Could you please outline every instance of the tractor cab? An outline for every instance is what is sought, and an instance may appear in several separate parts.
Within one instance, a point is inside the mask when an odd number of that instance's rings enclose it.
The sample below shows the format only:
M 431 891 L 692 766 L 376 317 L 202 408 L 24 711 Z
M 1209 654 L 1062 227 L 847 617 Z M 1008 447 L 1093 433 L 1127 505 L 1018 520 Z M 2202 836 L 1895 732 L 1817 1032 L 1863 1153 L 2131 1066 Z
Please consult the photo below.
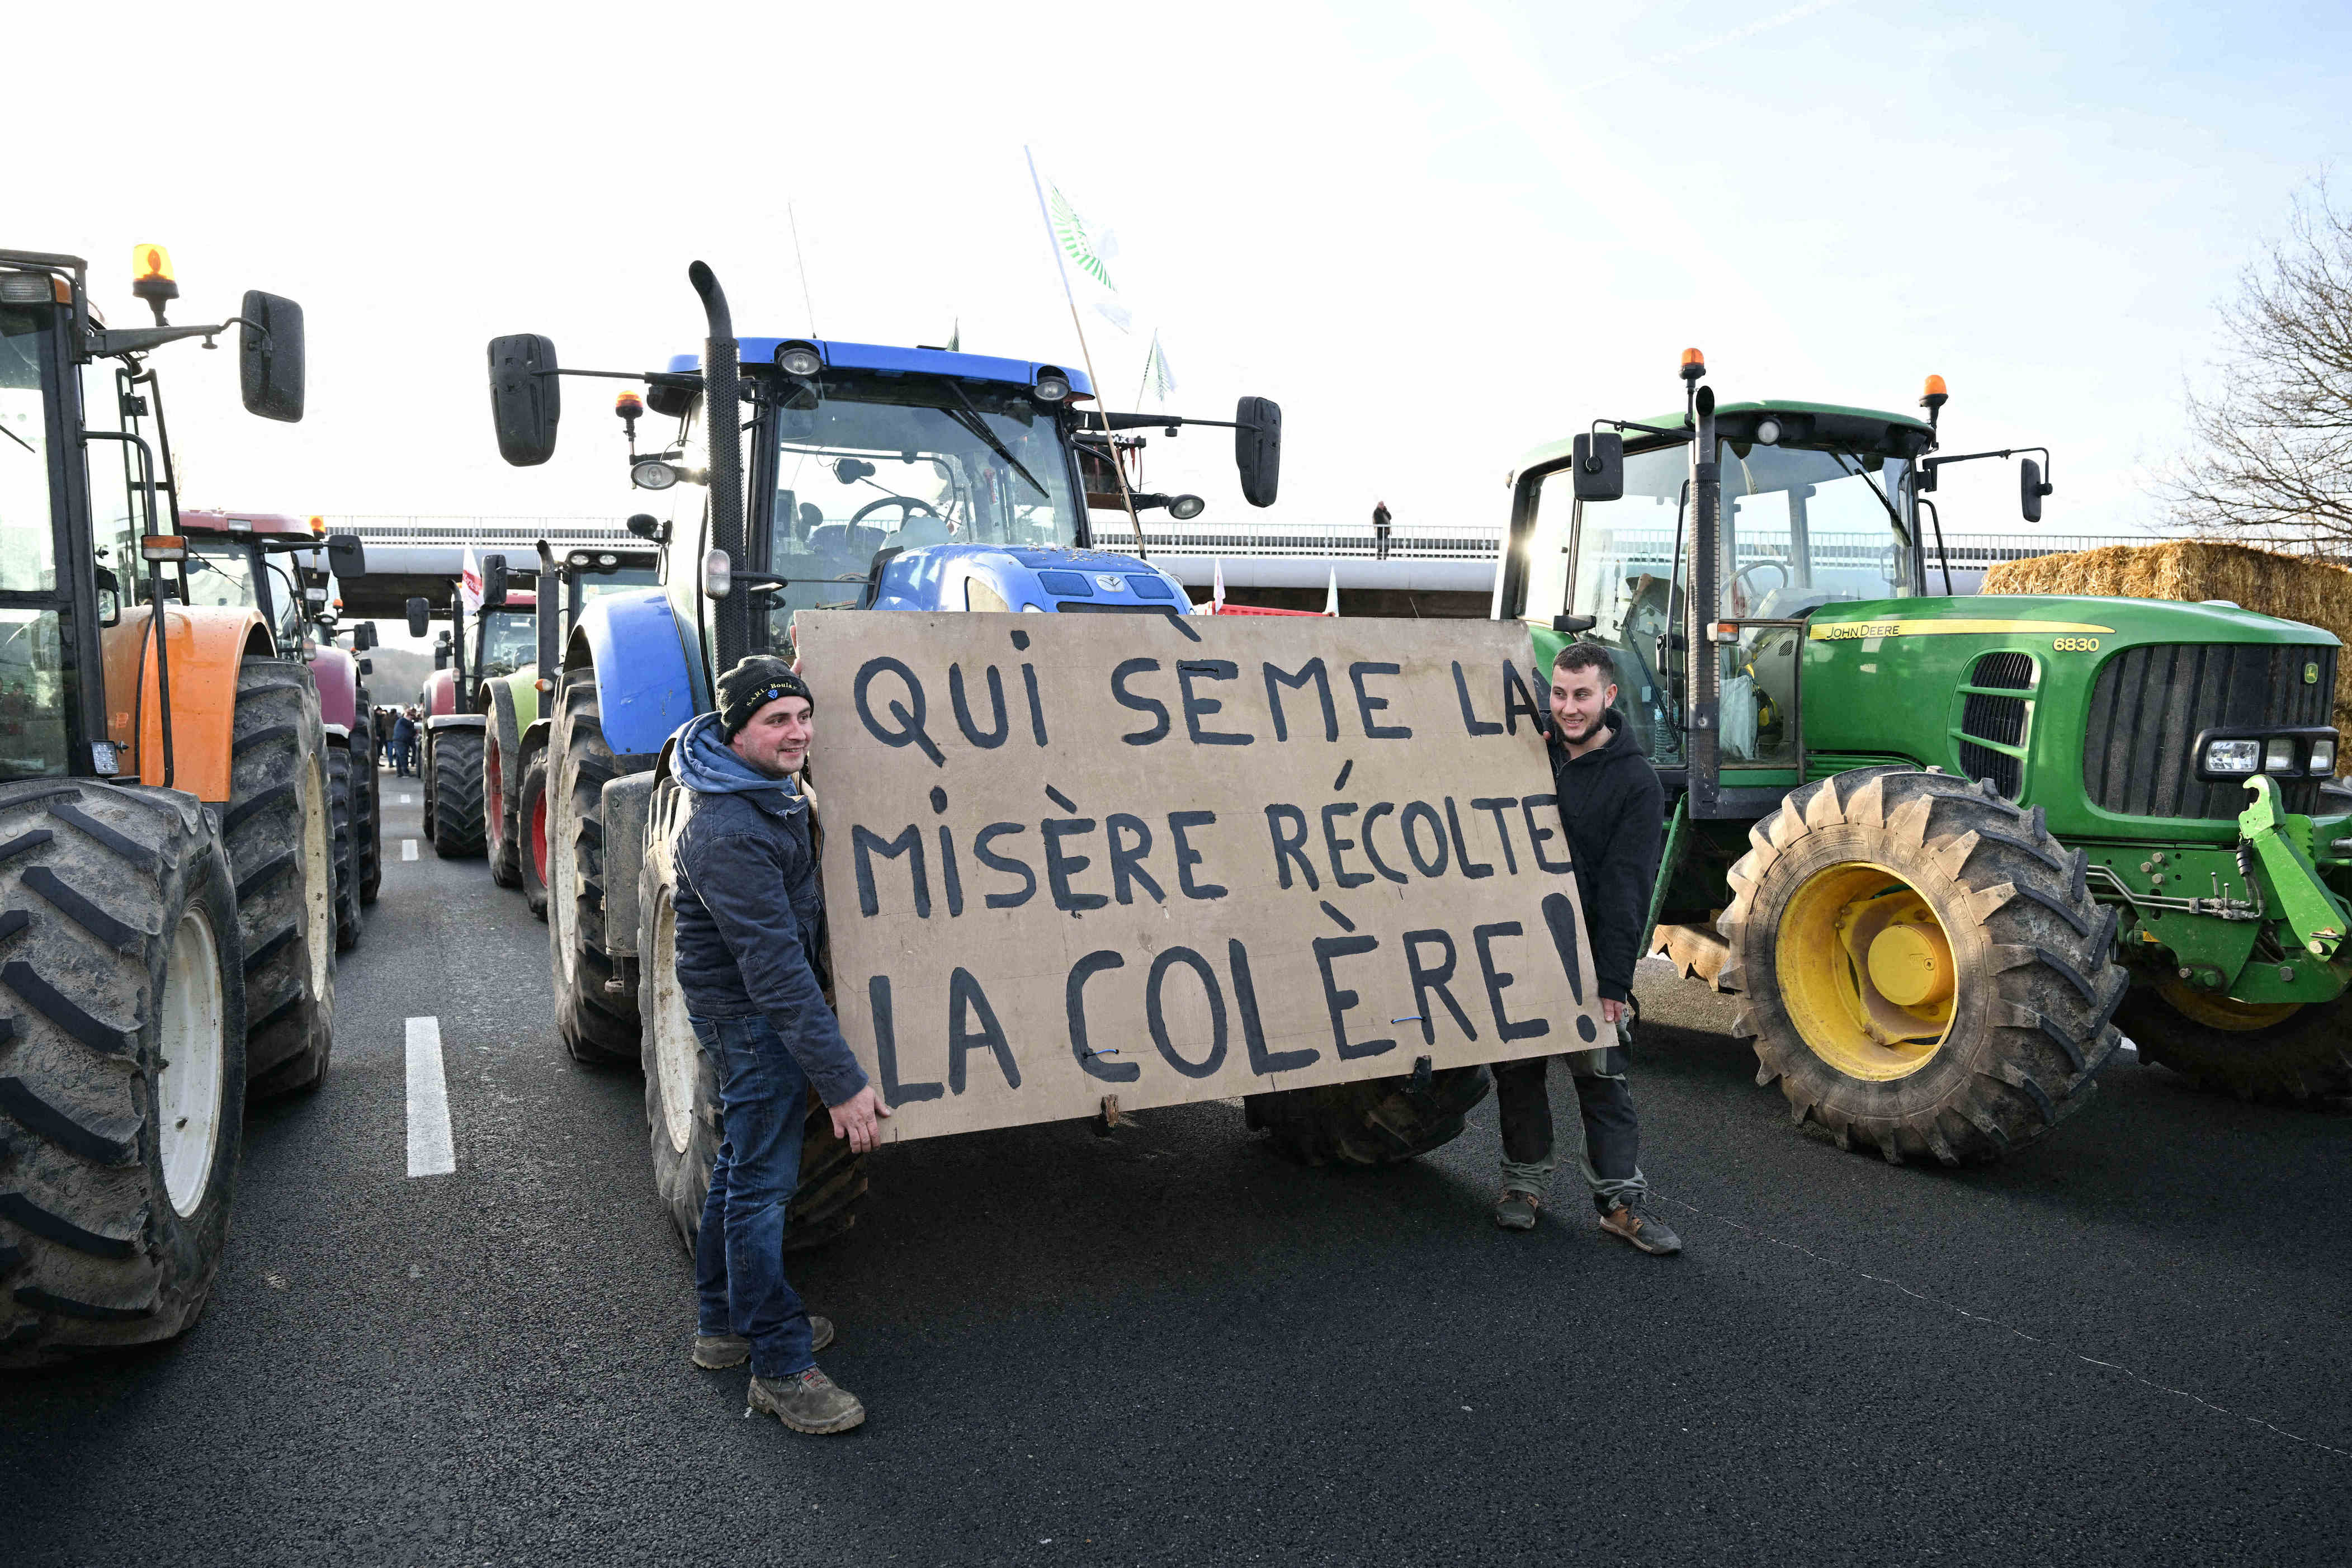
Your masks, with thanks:
M 1160 508 L 1181 519 L 1199 515 L 1200 498 L 1142 492 L 1131 480 L 1139 437 L 1121 434 L 1148 426 L 1173 434 L 1191 425 L 1233 429 L 1244 497 L 1256 507 L 1273 503 L 1278 482 L 1280 409 L 1265 398 L 1242 398 L 1232 421 L 1097 412 L 1087 377 L 1050 363 L 942 350 L 807 339 L 743 337 L 729 372 L 745 412 L 723 457 L 705 413 L 704 355 L 680 354 L 614 403 L 627 437 L 630 483 L 639 489 L 680 492 L 671 517 L 632 517 L 631 530 L 671 551 L 664 575 L 673 611 L 723 663 L 720 601 L 740 595 L 749 647 L 785 647 L 798 610 L 847 608 L 1184 614 L 1192 606 L 1175 579 L 1131 556 L 1098 548 L 1088 508 L 1117 509 L 1119 526 L 1108 550 L 1140 537 L 1139 513 Z M 520 335 L 491 343 L 493 399 L 502 453 L 516 464 L 542 462 L 554 447 L 558 375 L 614 374 L 561 370 L 548 339 Z M 640 443 L 639 422 L 652 416 L 678 421 L 659 443 Z M 741 485 L 721 511 L 711 495 L 731 470 Z
M 256 610 L 271 630 L 280 656 L 296 657 L 304 645 L 307 626 L 323 617 L 331 619 L 324 574 L 312 564 L 327 543 L 320 521 L 281 514 L 183 509 L 179 527 L 187 539 L 186 559 L 168 566 L 162 576 L 165 598 L 197 606 L 241 606 Z
M 1968 458 L 1933 457 L 1944 386 L 1931 377 L 1925 418 L 1843 405 L 1777 399 L 1715 405 L 1696 350 L 1684 359 L 1691 404 L 1683 414 L 1638 421 L 1596 420 L 1593 431 L 1531 451 L 1509 478 L 1514 498 L 1509 541 L 1496 595 L 1496 615 L 1532 622 L 1545 658 L 1572 637 L 1606 645 L 1617 667 L 1619 703 L 1641 744 L 1672 786 L 1689 784 L 1694 749 L 1712 752 L 1700 791 L 1747 811 L 1802 781 L 1807 745 L 1799 675 L 1816 615 L 1840 606 L 1919 598 L 1942 586 L 1941 526 L 1929 496 L 1938 464 Z M 1695 671 L 1691 647 L 1708 649 Z

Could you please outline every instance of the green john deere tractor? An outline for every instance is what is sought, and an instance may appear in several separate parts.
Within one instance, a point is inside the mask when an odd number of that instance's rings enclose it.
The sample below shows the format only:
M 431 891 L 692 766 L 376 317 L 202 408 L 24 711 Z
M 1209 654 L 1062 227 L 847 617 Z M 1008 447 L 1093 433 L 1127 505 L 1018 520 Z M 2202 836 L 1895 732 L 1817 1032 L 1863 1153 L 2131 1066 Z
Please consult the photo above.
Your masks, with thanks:
M 1514 510 L 1494 614 L 1529 620 L 1544 664 L 1570 637 L 1605 645 L 1617 668 L 1618 707 L 1666 782 L 1671 817 L 1651 912 L 1657 943 L 1685 971 L 1739 994 L 1763 1084 L 1779 1080 L 1795 1120 L 1895 1162 L 1988 1160 L 2045 1131 L 2083 1103 L 2126 1029 L 2145 1058 L 2243 1096 L 2306 1099 L 2352 1091 L 2344 1010 L 2352 924 L 2352 798 L 2331 786 L 2338 739 L 2329 721 L 2339 645 L 2328 632 L 2225 606 L 2111 598 L 1952 596 L 1932 494 L 1944 465 L 2021 453 L 1938 453 L 1942 381 L 1930 378 L 1922 418 L 1822 404 L 1768 401 L 1717 405 L 1696 350 L 1685 355 L 1685 411 L 1641 422 L 1599 419 L 1589 433 L 1528 453 L 1510 479 Z M 2024 517 L 2039 521 L 2048 451 L 2019 468 Z

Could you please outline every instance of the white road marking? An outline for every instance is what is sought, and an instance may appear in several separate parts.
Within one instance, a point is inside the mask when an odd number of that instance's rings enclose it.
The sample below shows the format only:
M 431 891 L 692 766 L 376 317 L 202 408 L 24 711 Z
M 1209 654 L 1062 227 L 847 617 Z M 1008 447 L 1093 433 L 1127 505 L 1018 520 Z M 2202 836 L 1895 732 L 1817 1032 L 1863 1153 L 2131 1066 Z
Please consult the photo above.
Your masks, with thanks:
M 414 804 L 413 796 L 407 794 L 401 794 L 398 798 L 399 804 L 404 805 Z
M 404 861 L 415 861 L 418 858 L 417 841 L 412 838 L 403 840 L 403 847 L 402 858 Z
M 406 1018 L 407 1171 L 410 1177 L 454 1173 L 456 1165 L 437 1016 Z

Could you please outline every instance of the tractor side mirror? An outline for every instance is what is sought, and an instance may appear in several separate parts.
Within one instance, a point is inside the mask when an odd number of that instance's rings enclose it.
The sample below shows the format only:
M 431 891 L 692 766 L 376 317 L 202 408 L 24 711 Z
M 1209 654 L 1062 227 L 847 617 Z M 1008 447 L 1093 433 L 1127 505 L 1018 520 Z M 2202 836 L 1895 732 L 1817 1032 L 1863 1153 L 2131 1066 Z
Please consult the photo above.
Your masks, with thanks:
M 1622 499 L 1624 491 L 1624 454 L 1622 435 L 1616 432 L 1596 432 L 1576 436 L 1572 447 L 1573 492 L 1578 500 L 1608 501 Z
M 429 628 L 430 605 L 426 597 L 410 597 L 406 602 L 405 610 L 409 632 L 412 637 L 421 638 L 426 636 Z
M 533 334 L 517 334 L 492 339 L 488 353 L 496 437 L 501 457 L 512 466 L 536 466 L 550 460 L 555 449 L 560 412 L 560 392 L 556 353 L 550 338 Z
M 248 413 L 283 422 L 299 422 L 303 416 L 306 388 L 304 321 L 301 308 L 295 301 L 258 290 L 246 291 L 239 312 L 239 365 L 242 399 Z
M 1280 406 L 1272 399 L 1244 395 L 1236 403 L 1235 461 L 1244 499 L 1253 506 L 1263 508 L 1275 504 L 1278 489 L 1282 431 Z
M 330 567 L 335 576 L 346 580 L 366 575 L 364 547 L 357 534 L 341 533 L 328 536 L 327 544 Z
M 640 512 L 630 516 L 625 522 L 625 529 L 632 534 L 656 543 L 666 542 L 668 532 L 667 525 L 652 514 Z
M 508 594 L 509 581 L 506 559 L 502 553 L 492 553 L 482 558 L 483 586 L 481 606 L 484 610 L 504 606 Z
M 2053 487 L 2043 480 L 2042 467 L 2031 458 L 2021 460 L 2021 509 L 2023 519 L 2030 522 L 2039 522 L 2042 517 L 2042 499 L 2053 492 Z
M 365 653 L 376 647 L 379 640 L 377 629 L 373 621 L 356 623 L 352 630 L 352 645 L 354 653 Z

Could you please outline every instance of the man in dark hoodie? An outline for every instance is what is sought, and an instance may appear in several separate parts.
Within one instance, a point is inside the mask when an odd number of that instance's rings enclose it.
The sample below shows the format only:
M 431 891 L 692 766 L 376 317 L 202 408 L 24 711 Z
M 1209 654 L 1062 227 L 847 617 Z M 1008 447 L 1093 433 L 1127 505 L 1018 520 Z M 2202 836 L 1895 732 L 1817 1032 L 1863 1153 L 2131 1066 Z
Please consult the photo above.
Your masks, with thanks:
M 719 711 L 694 719 L 680 733 L 672 765 L 690 804 L 676 837 L 676 976 L 698 1044 L 716 1068 L 724 1125 L 695 1249 L 699 1317 L 692 1362 L 712 1371 L 751 1362 L 749 1406 L 803 1433 L 842 1433 L 864 1422 L 863 1405 L 816 1368 L 813 1355 L 833 1340 L 833 1324 L 809 1313 L 782 1273 L 780 1252 L 800 1167 L 807 1098 L 812 1087 L 829 1110 L 835 1131 L 861 1153 L 876 1146 L 883 1108 L 847 1045 L 817 978 L 824 920 L 806 797 L 796 782 L 814 737 L 809 689 L 782 658 L 754 654 L 718 679 Z
M 1639 1125 L 1627 1079 L 1628 1005 L 1662 847 L 1663 793 L 1660 782 L 1613 705 L 1617 695 L 1610 653 L 1599 645 L 1571 642 L 1555 658 L 1549 698 L 1553 731 L 1548 744 L 1605 1020 L 1617 1030 L 1617 1044 L 1564 1055 L 1579 1104 L 1584 1142 L 1578 1160 L 1606 1231 L 1654 1256 L 1677 1253 L 1683 1245 L 1672 1229 L 1646 1211 L 1647 1183 L 1638 1165 Z M 1504 1152 L 1502 1193 L 1493 1212 L 1496 1224 L 1510 1231 L 1533 1229 L 1558 1162 L 1546 1082 L 1549 1057 L 1503 1064 L 1495 1070 Z

